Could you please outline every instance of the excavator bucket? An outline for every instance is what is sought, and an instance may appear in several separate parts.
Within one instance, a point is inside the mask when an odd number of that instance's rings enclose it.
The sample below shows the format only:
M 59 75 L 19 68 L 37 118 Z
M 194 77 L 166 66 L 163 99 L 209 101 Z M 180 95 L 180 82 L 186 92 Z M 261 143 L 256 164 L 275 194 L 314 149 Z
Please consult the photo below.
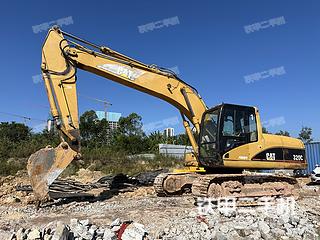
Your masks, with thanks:
M 72 149 L 66 142 L 62 142 L 57 148 L 48 147 L 41 149 L 30 156 L 28 160 L 27 170 L 31 181 L 31 185 L 36 198 L 40 201 L 44 200 L 49 198 L 49 187 L 54 181 L 61 173 L 72 161 L 77 156 L 77 152 Z

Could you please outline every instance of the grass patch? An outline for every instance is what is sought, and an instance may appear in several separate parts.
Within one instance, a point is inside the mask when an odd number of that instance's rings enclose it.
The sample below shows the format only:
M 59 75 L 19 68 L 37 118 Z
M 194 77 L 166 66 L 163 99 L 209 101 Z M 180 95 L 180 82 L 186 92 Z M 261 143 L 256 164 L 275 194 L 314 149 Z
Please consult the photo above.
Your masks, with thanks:
M 20 170 L 26 170 L 27 160 L 26 158 L 11 158 L 7 160 L 3 159 L 0 159 L 0 176 L 3 176 L 14 175 Z

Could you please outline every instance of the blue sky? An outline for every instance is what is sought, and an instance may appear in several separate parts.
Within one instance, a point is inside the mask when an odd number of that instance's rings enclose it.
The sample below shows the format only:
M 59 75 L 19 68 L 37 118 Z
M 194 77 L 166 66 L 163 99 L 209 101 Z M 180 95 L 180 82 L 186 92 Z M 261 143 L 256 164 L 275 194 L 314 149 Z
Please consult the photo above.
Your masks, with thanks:
M 101 45 L 105 45 L 144 62 L 170 68 L 175 67 L 179 69 L 181 78 L 196 87 L 208 106 L 213 106 L 223 102 L 257 106 L 270 131 L 286 130 L 296 137 L 302 125 L 312 127 L 314 139 L 320 140 L 319 110 L 320 96 L 320 40 L 320 1 L 315 1 L 196 1 L 98 1 L 92 0 L 88 2 L 74 1 L 22 1 L 13 0 L 2 2 L 0 13 L 1 39 L 1 77 L 0 112 L 13 113 L 39 119 L 46 119 L 49 111 L 46 95 L 43 84 L 33 82 L 32 76 L 40 74 L 41 46 L 47 31 L 35 33 L 31 27 L 72 16 L 73 24 L 62 26 L 64 30 Z M 180 124 L 175 121 L 170 121 L 178 133 L 183 131 L 179 113 L 175 108 L 163 101 L 85 72 L 79 70 L 78 79 L 78 89 L 80 94 L 110 101 L 113 105 L 108 109 L 127 115 L 132 112 L 136 112 L 143 117 L 143 122 L 148 124 L 178 117 Z M 179 24 L 140 33 L 138 26 L 178 16 Z M 84 98 L 79 98 L 80 113 L 90 109 L 103 110 L 102 105 Z M 265 77 L 247 84 L 244 77 L 259 72 Z M 264 28 L 246 34 L 245 27 L 257 23 Z M 286 22 L 275 26 L 267 25 L 266 21 L 280 17 Z M 0 121 L 24 121 L 19 118 L 0 114 Z M 281 68 L 286 72 L 273 76 L 266 74 L 267 70 Z M 27 124 L 33 127 L 42 123 L 28 120 Z

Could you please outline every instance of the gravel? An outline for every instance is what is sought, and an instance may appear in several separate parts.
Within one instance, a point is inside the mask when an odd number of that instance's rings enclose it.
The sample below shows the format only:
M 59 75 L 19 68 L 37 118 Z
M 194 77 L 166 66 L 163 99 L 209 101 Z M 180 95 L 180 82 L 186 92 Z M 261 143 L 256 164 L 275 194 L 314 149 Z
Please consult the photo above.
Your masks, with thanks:
M 178 197 L 157 197 L 151 187 L 140 187 L 131 192 L 118 193 L 107 199 L 94 202 L 79 201 L 63 204 L 58 202 L 47 207 L 38 209 L 33 205 L 26 203 L 23 199 L 33 195 L 19 196 L 12 192 L 2 196 L 4 200 L 8 194 L 13 199 L 18 196 L 22 201 L 0 201 L 0 240 L 26 240 L 30 239 L 51 240 L 73 239 L 82 240 L 116 240 L 120 234 L 123 240 L 154 239 L 179 239 L 183 240 L 200 239 L 208 240 L 213 239 L 293 239 L 310 240 L 318 239 L 320 226 L 320 197 L 312 190 L 312 194 L 308 195 L 308 189 L 304 189 L 303 196 L 294 203 L 288 211 L 282 211 L 279 204 L 266 207 L 238 207 L 234 209 L 221 209 L 214 206 L 210 211 L 203 213 L 199 212 L 193 197 L 189 195 Z

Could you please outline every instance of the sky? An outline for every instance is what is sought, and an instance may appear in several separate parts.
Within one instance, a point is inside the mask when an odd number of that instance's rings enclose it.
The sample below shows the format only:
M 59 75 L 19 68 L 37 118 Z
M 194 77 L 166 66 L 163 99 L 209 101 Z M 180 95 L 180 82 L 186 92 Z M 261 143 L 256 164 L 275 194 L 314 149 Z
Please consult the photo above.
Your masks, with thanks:
M 270 132 L 286 130 L 296 137 L 303 125 L 313 128 L 313 138 L 320 141 L 320 82 L 319 78 L 320 50 L 320 2 L 316 0 L 302 1 L 280 0 L 262 1 L 253 0 L 189 1 L 164 0 L 160 1 L 63 1 L 30 1 L 4 0 L 0 9 L 1 51 L 0 65 L 1 70 L 0 121 L 9 121 L 24 122 L 36 130 L 44 124 L 40 120 L 46 120 L 49 115 L 49 107 L 43 83 L 34 79 L 40 74 L 41 48 L 48 29 L 39 30 L 39 25 L 45 26 L 60 22 L 63 30 L 100 45 L 104 45 L 146 63 L 178 70 L 180 78 L 194 86 L 203 98 L 207 106 L 212 107 L 224 102 L 258 107 L 263 122 Z M 141 116 L 145 125 L 149 126 L 148 131 L 161 130 L 165 127 L 173 127 L 177 133 L 183 131 L 179 111 L 164 101 L 86 72 L 78 70 L 78 92 L 83 95 L 105 100 L 113 103 L 107 110 L 122 113 L 123 117 L 135 111 Z M 90 109 L 103 110 L 103 104 L 79 96 L 79 107 L 80 113 Z M 33 120 L 27 120 L 5 113 L 27 116 Z

